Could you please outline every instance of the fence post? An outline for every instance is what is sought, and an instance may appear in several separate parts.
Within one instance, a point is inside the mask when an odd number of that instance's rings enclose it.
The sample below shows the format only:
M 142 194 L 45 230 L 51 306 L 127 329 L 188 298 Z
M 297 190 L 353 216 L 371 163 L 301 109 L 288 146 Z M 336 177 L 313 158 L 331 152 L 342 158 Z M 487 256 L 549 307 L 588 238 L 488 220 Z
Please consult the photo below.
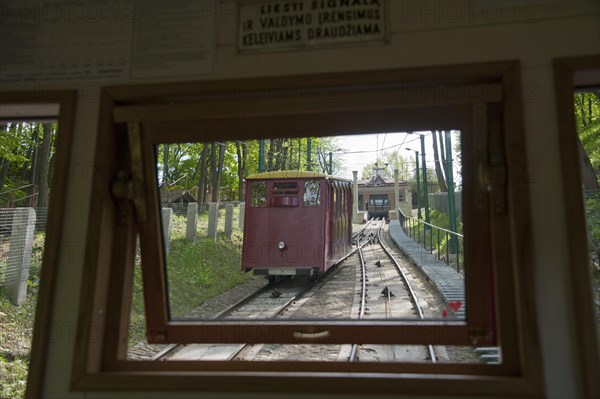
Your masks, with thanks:
M 217 231 L 218 209 L 218 203 L 214 202 L 210 202 L 212 203 L 208 203 L 208 214 L 209 218 L 208 227 L 208 238 L 213 238 L 211 239 L 216 240 L 217 236 Z
M 198 203 L 192 202 L 188 204 L 187 212 L 186 229 L 186 241 L 192 244 L 196 242 L 197 234 L 198 207 Z
M 162 230 L 165 256 L 169 255 L 170 240 L 172 224 L 173 208 L 162 208 Z
M 239 229 L 243 231 L 244 227 L 245 209 L 245 202 L 240 202 L 239 205 Z
M 27 284 L 31 262 L 31 254 L 35 229 L 36 215 L 34 208 L 16 208 L 13 218 L 11 236 L 9 248 L 8 264 L 5 276 L 5 281 L 8 297 L 13 304 L 20 306 L 25 301 L 27 292 Z
M 225 219 L 225 227 L 224 232 L 227 237 L 231 237 L 233 229 L 233 208 L 234 208 L 233 204 L 226 204 Z

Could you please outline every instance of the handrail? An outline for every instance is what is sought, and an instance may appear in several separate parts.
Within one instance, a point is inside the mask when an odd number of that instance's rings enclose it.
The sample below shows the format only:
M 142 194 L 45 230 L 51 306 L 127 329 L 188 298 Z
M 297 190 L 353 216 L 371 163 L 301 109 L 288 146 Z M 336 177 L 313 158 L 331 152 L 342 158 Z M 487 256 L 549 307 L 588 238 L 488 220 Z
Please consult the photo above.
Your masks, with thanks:
M 36 191 L 37 185 L 32 183 L 20 187 L 5 191 L 0 194 L 4 195 L 5 194 L 12 193 L 11 198 L 2 196 L 0 196 L 0 200 L 4 201 L 7 207 L 14 207 L 16 202 L 20 202 L 25 201 L 29 199 L 29 206 L 33 206 L 35 203 L 35 199 L 39 195 L 39 191 L 40 190 Z M 33 193 L 17 199 L 15 199 L 15 193 L 20 190 L 30 188 L 33 187 Z
M 1 192 L 0 191 L 0 195 L 2 195 L 16 191 L 33 186 L 34 187 L 38 187 L 34 184 L 30 184 L 32 183 L 19 187 L 9 190 Z
M 399 207 L 399 221 L 403 230 L 408 236 L 417 241 L 420 245 L 423 244 L 424 248 L 433 254 L 435 245 L 438 260 L 442 261 L 451 267 L 455 266 L 458 273 L 460 273 L 461 259 L 461 251 L 464 256 L 463 246 L 464 240 L 464 235 L 432 224 L 410 216 L 405 215 Z M 434 229 L 437 231 L 437 240 L 434 242 L 435 233 L 433 233 Z M 440 241 L 441 235 L 440 231 L 446 236 Z M 443 251 L 446 256 L 442 258 Z M 419 228 L 422 223 L 423 229 Z M 452 260 L 456 261 L 454 264 Z M 417 226 L 415 229 L 415 223 Z
M 186 180 L 186 184 L 187 182 L 188 175 L 186 174 L 183 176 L 182 176 L 178 179 L 170 183 L 168 183 L 168 186 L 172 186 L 179 182 L 181 180 L 185 178 Z M 187 189 L 187 183 L 186 185 L 186 191 Z

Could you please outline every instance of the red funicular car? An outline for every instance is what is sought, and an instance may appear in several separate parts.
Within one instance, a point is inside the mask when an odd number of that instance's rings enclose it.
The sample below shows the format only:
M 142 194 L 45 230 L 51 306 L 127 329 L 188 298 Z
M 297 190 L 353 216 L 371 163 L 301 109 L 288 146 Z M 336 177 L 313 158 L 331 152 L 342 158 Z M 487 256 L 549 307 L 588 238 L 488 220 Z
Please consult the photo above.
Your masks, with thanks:
M 352 234 L 352 188 L 350 180 L 337 178 L 316 172 L 298 171 L 275 171 L 247 176 L 242 269 L 247 272 L 251 270 L 257 275 L 266 275 L 272 282 L 283 276 L 303 275 L 312 279 L 333 265 L 350 250 Z

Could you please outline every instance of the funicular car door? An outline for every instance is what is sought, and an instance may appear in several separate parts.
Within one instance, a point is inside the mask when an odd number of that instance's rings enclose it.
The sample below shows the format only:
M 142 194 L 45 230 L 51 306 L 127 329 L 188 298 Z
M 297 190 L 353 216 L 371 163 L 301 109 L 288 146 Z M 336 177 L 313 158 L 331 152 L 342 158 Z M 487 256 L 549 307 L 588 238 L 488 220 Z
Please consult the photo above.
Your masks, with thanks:
M 322 190 L 326 195 L 323 202 L 325 207 L 324 230 L 325 234 L 324 251 L 324 258 L 326 259 L 330 257 L 332 249 L 333 231 L 332 232 L 333 224 L 333 188 L 332 184 L 330 180 L 324 179 L 322 184 L 323 190 Z

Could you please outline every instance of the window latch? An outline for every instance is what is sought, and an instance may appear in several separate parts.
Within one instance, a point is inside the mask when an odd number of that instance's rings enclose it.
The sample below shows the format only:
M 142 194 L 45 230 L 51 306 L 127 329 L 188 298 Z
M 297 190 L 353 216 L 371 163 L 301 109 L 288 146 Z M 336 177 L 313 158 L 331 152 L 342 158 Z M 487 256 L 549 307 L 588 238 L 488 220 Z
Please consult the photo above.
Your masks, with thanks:
M 495 213 L 500 214 L 504 213 L 506 210 L 506 168 L 502 162 L 501 164 L 481 165 L 479 176 L 480 183 L 483 189 L 491 195 L 492 207 Z
M 121 170 L 117 172 L 117 177 L 112 186 L 112 194 L 118 200 L 128 200 L 133 204 L 136 211 L 136 218 L 138 223 L 143 223 L 147 221 L 147 208 L 145 198 L 145 189 L 142 154 L 141 136 L 139 123 L 128 123 L 128 135 L 131 161 L 130 170 Z M 121 207 L 120 211 L 121 217 L 125 217 L 126 207 Z

